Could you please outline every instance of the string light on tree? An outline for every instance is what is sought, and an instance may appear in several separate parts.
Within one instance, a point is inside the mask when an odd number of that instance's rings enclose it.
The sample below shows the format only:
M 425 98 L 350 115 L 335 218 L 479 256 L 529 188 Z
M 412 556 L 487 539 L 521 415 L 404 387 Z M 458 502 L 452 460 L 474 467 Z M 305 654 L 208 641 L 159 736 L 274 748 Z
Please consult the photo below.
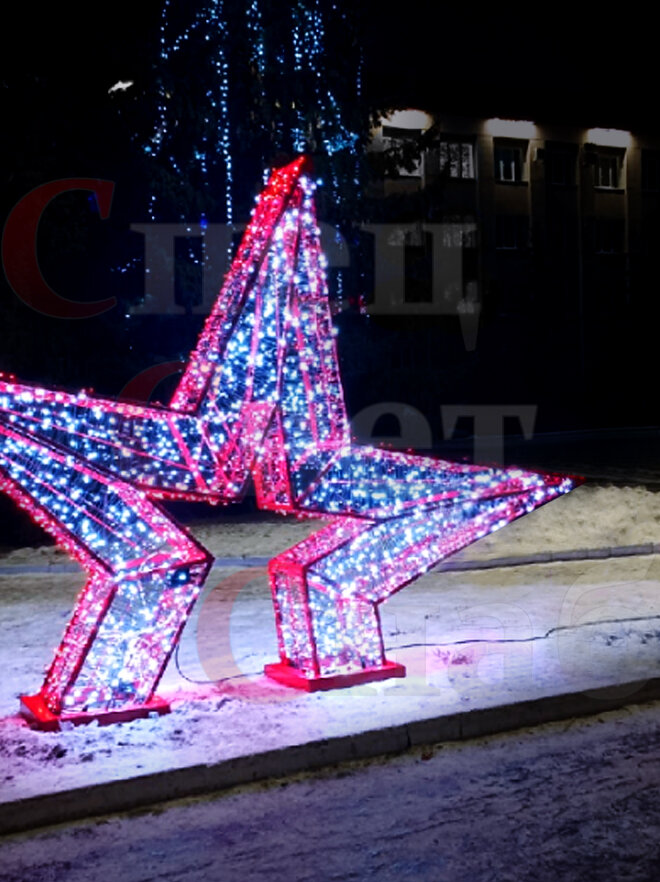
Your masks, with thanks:
M 332 83 L 337 60 L 327 46 L 326 21 L 331 17 L 347 24 L 348 19 L 340 4 L 311 0 L 302 0 L 284 7 L 273 0 L 253 0 L 247 4 L 228 0 L 209 0 L 193 9 L 184 3 L 164 0 L 160 25 L 160 85 L 154 131 L 143 149 L 177 176 L 192 173 L 191 164 L 197 168 L 201 188 L 207 189 L 215 174 L 223 174 L 225 197 L 225 220 L 231 224 L 234 216 L 236 162 L 252 147 L 259 147 L 261 161 L 280 152 L 311 151 L 329 156 L 346 151 L 355 156 L 357 136 L 344 122 L 341 102 Z M 361 59 L 358 50 L 348 49 L 345 55 L 356 54 L 352 77 L 358 90 Z M 334 198 L 338 196 L 339 177 L 329 161 Z M 154 194 L 150 206 L 151 218 L 157 220 L 159 200 Z M 346 84 L 347 93 L 354 97 L 357 91 Z

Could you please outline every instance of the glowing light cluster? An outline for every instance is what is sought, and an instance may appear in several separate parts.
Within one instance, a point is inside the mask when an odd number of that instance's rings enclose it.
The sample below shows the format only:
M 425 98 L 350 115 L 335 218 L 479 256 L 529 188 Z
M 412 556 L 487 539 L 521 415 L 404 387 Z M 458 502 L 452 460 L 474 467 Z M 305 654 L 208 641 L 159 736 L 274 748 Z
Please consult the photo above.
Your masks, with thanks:
M 164 0 L 160 23 L 160 70 L 162 79 L 153 134 L 144 146 L 145 153 L 161 160 L 177 178 L 195 165 L 201 174 L 196 179 L 205 187 L 214 164 L 224 169 L 226 222 L 233 222 L 236 164 L 246 146 L 233 140 L 232 133 L 243 128 L 249 114 L 252 128 L 270 156 L 279 151 L 335 153 L 348 150 L 355 158 L 357 135 L 346 125 L 337 95 L 329 83 L 334 60 L 328 56 L 325 21 L 331 18 L 346 22 L 348 18 L 337 3 L 323 4 L 321 0 L 301 0 L 286 7 L 271 0 L 250 0 L 245 4 L 234 4 L 227 0 L 208 0 L 191 10 L 186 4 Z M 181 76 L 172 70 L 181 55 L 190 54 L 197 69 L 207 68 L 209 76 L 199 76 L 205 88 L 195 95 L 195 106 L 204 123 L 199 133 L 190 132 L 183 151 L 177 143 L 183 123 L 178 112 L 171 109 Z M 358 52 L 354 74 L 359 95 L 362 59 Z M 154 221 L 159 211 L 155 194 L 150 201 L 150 215 Z M 253 77 L 246 92 L 246 65 Z M 337 196 L 338 182 L 333 168 L 331 175 Z M 238 87 L 233 86 L 236 71 Z
M 328 526 L 270 562 L 270 575 L 281 661 L 266 668 L 269 676 L 302 688 L 323 688 L 403 673 L 403 668 L 386 660 L 378 610 L 386 598 L 451 553 L 573 487 L 574 481 L 564 477 L 456 464 L 392 451 L 352 446 L 341 385 L 311 180 L 305 175 L 303 158 L 274 173 L 257 203 L 237 255 L 169 407 L 154 407 L 37 388 L 12 381 L 0 381 L 0 486 L 82 564 L 89 577 L 39 694 L 23 700 L 28 712 L 55 719 L 150 707 L 156 686 L 210 566 L 210 555 L 153 500 L 184 498 L 226 503 L 241 497 L 252 477 L 261 508 L 308 517 L 328 516 Z
M 142 148 L 158 166 L 148 206 L 149 220 L 170 222 L 175 215 L 201 233 L 202 244 L 206 239 L 209 222 L 234 223 L 246 200 L 242 181 L 252 179 L 257 166 L 266 166 L 274 155 L 308 152 L 324 156 L 324 172 L 334 205 L 341 202 L 345 187 L 360 192 L 361 162 L 355 113 L 347 117 L 345 92 L 360 97 L 363 59 L 359 40 L 355 38 L 358 17 L 349 4 L 319 0 L 300 0 L 287 6 L 272 0 L 249 0 L 246 4 L 227 0 L 210 0 L 194 5 L 174 0 L 164 0 L 160 19 L 158 73 L 159 81 L 153 128 Z M 195 274 L 205 261 L 196 236 L 187 238 L 185 249 L 177 255 Z M 331 280 L 337 312 L 346 308 L 345 292 L 349 275 L 345 267 L 336 267 Z M 133 258 L 115 267 L 114 272 L 128 273 L 144 258 Z M 341 77 L 337 74 L 338 37 L 345 36 Z M 354 232 L 348 223 L 337 235 L 338 244 Z M 366 303 L 359 294 L 350 303 L 366 313 Z M 171 205 L 172 193 L 178 193 L 178 201 Z M 220 190 L 224 197 L 216 204 Z

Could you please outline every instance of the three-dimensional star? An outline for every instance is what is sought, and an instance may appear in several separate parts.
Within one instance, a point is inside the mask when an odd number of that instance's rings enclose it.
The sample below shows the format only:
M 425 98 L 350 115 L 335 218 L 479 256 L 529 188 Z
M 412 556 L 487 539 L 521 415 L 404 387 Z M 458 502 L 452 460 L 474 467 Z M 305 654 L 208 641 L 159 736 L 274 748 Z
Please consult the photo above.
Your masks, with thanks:
M 352 444 L 339 373 L 311 182 L 304 172 L 303 158 L 273 173 L 258 202 L 238 252 L 169 407 L 124 403 L 80 393 L 76 395 L 8 381 L 0 382 L 0 486 L 79 561 L 89 576 L 39 694 L 22 698 L 23 711 L 36 725 L 56 727 L 62 719 L 125 718 L 166 708 L 153 694 L 211 565 L 210 554 L 158 504 L 158 499 L 188 499 L 227 503 L 240 498 L 252 479 L 260 508 L 303 516 L 325 516 L 329 523 L 321 530 L 273 560 L 269 567 L 280 656 L 265 672 L 282 682 L 306 689 L 326 688 L 404 674 L 403 667 L 386 660 L 379 617 L 379 603 L 450 554 L 575 486 L 575 479 L 520 470 L 470 466 Z

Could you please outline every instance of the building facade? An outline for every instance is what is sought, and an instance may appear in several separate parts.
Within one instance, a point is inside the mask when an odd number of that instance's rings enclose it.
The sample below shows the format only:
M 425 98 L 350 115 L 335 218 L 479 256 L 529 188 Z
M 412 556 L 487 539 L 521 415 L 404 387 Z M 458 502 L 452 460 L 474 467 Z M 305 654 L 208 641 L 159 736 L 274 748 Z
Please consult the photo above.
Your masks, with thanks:
M 408 143 L 418 145 L 419 159 L 385 173 L 373 192 L 388 197 L 424 191 L 435 193 L 421 226 L 405 231 L 408 269 L 425 264 L 423 258 L 441 244 L 432 240 L 436 229 L 447 243 L 453 223 L 463 253 L 462 294 L 498 311 L 524 310 L 534 301 L 551 301 L 577 315 L 595 307 L 601 317 L 649 294 L 645 287 L 653 276 L 656 244 L 660 239 L 660 140 L 617 129 L 568 127 L 520 120 L 457 118 L 410 110 L 393 113 L 373 132 L 372 152 L 386 154 Z M 443 297 L 431 273 L 422 280 L 407 272 L 403 304 L 408 311 L 424 311 L 424 304 Z M 376 312 L 389 300 L 375 292 Z

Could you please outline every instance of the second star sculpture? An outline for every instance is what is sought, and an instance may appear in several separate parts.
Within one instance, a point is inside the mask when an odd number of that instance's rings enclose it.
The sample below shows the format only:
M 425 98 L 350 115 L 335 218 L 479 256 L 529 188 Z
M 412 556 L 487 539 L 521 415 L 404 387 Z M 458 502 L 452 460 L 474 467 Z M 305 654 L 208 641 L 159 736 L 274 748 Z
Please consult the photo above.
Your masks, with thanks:
M 240 498 L 252 480 L 260 508 L 329 520 L 321 530 L 272 560 L 269 567 L 280 659 L 265 668 L 270 677 L 305 690 L 325 689 L 405 674 L 404 667 L 386 660 L 378 608 L 385 599 L 455 551 L 576 486 L 576 479 L 509 468 L 473 466 L 353 444 L 343 396 L 329 306 L 324 262 L 313 200 L 314 187 L 301 158 L 270 175 L 218 298 L 168 407 L 126 403 L 82 393 L 74 394 L 6 380 L 0 381 L 0 486 L 80 563 L 89 576 L 38 694 L 22 697 L 22 711 L 34 726 L 56 729 L 63 721 L 120 720 L 168 709 L 154 692 L 213 561 L 209 553 L 157 503 L 163 498 L 229 503 Z

